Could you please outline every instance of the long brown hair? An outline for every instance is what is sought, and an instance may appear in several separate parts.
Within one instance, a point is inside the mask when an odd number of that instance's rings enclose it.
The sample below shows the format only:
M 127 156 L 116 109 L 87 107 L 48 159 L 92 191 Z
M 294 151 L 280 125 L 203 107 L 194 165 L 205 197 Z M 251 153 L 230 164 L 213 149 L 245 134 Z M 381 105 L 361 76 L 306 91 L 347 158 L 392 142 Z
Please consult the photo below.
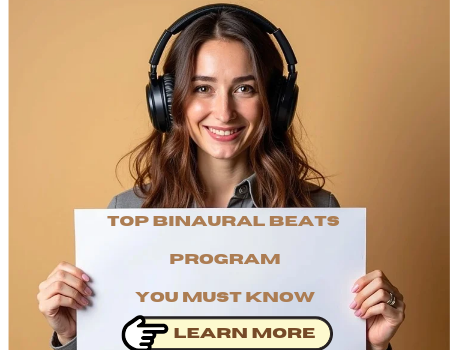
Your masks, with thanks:
M 268 96 L 273 95 L 273 81 L 283 73 L 283 61 L 270 36 L 254 25 L 246 16 L 236 12 L 226 10 L 199 18 L 180 33 L 173 43 L 167 56 L 163 69 L 165 74 L 171 74 L 175 76 L 172 107 L 173 123 L 171 131 L 164 134 L 154 130 L 147 139 L 123 157 L 130 155 L 130 171 L 135 181 L 134 192 L 145 199 L 141 207 L 166 208 L 176 208 L 191 207 L 194 201 L 198 207 L 205 207 L 204 188 L 197 171 L 196 145 L 190 137 L 183 109 L 183 104 L 189 91 L 191 78 L 194 73 L 196 55 L 201 45 L 209 40 L 236 40 L 244 44 L 250 54 L 263 110 L 262 118 L 248 151 L 248 159 L 249 165 L 256 175 L 257 190 L 254 194 L 257 207 L 312 207 L 309 195 L 311 188 L 305 180 L 317 180 L 319 187 L 314 187 L 315 192 L 325 185 L 325 177 L 309 164 L 305 153 L 296 137 L 294 127 L 281 134 L 272 127 Z

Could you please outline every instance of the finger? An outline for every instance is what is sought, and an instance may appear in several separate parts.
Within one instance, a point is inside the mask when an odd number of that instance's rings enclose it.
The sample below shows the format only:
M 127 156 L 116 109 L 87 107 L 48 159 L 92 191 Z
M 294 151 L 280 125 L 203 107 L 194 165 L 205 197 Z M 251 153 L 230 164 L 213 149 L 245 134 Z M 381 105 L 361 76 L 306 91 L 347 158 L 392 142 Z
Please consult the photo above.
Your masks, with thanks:
M 405 317 L 404 312 L 389 305 L 385 303 L 380 303 L 373 306 L 368 309 L 364 316 L 360 317 L 363 319 L 367 319 L 374 316 L 379 315 L 383 315 L 386 320 L 393 326 L 397 326 L 401 324 Z
M 54 296 L 49 299 L 42 301 L 39 305 L 39 310 L 45 315 L 50 317 L 55 315 L 58 311 L 60 307 L 69 307 L 67 308 L 78 310 L 83 308 L 83 306 L 77 303 L 75 299 L 64 296 L 64 295 L 59 294 Z
M 382 289 L 378 289 L 376 292 L 371 295 L 359 305 L 355 306 L 356 312 L 355 310 L 355 315 L 359 317 L 365 314 L 366 311 L 371 307 L 381 302 L 386 302 L 390 299 L 390 295 L 386 290 Z
M 40 291 L 47 289 L 49 285 L 53 284 L 55 282 L 60 281 L 76 289 L 81 293 L 87 296 L 92 295 L 92 291 L 83 280 L 82 280 L 68 272 L 63 270 L 57 270 L 53 275 L 39 285 Z
M 363 316 L 367 311 L 369 308 L 377 304 L 382 303 L 387 303 L 387 301 L 389 301 L 391 297 L 390 293 L 383 289 L 380 289 L 377 291 L 365 300 L 362 304 L 360 308 L 355 311 L 355 315 L 359 317 Z M 404 303 L 400 300 L 396 300 L 395 305 L 393 305 L 393 307 L 399 309 L 397 310 L 403 311 L 403 307 Z
M 86 282 L 90 280 L 89 276 L 82 271 L 82 270 L 71 264 L 64 261 L 60 263 L 59 263 L 55 269 L 51 272 L 47 279 L 49 278 L 59 270 L 62 270 L 72 274 L 82 280 L 86 281 Z
M 379 278 L 384 279 L 389 287 L 387 290 L 392 292 L 395 294 L 396 298 L 403 300 L 403 296 L 397 288 L 392 284 L 384 273 L 380 270 L 375 270 L 358 279 L 355 283 L 352 289 L 352 292 L 356 293 L 360 291 L 375 279 Z
M 74 299 L 81 305 L 87 305 L 89 302 L 80 292 L 64 283 L 65 282 L 57 281 L 41 292 L 40 291 L 39 300 L 44 301 L 49 299 L 58 294 Z
M 352 289 L 352 292 L 358 292 L 364 288 L 366 286 L 373 280 L 377 278 L 381 278 L 385 279 L 388 283 L 390 283 L 386 276 L 385 275 L 381 270 L 375 270 L 371 272 L 370 272 L 363 276 L 358 279 L 355 283 Z
M 380 277 L 376 277 L 359 292 L 356 295 L 354 299 L 354 303 L 352 303 L 353 307 L 351 308 L 355 309 L 359 309 L 363 303 L 368 298 L 374 294 L 379 290 L 382 289 L 387 290 L 385 291 L 390 290 L 390 284 L 386 281 Z

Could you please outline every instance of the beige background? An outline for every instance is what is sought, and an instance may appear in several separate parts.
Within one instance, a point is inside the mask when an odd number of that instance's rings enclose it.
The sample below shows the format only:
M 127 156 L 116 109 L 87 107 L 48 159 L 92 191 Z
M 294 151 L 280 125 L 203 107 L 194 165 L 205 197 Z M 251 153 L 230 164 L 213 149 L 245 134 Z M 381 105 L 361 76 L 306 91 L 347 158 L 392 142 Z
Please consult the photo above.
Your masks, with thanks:
M 449 233 L 449 142 L 449 6 L 447 1 L 411 0 L 271 1 L 246 0 L 239 3 L 260 12 L 283 30 L 294 48 L 298 61 L 300 96 L 298 111 L 308 132 L 305 144 L 320 170 L 335 175 L 328 185 L 345 207 L 368 207 L 368 271 L 381 268 L 404 295 L 408 307 L 406 320 L 393 341 L 394 349 L 448 349 Z M 93 0 L 13 0 L 10 6 L 10 349 L 47 349 L 51 331 L 38 311 L 36 297 L 38 285 L 62 259 L 74 263 L 73 208 L 104 208 L 114 195 L 130 187 L 132 182 L 126 171 L 126 161 L 118 168 L 123 187 L 115 180 L 114 167 L 119 158 L 148 134 L 149 128 L 144 89 L 147 79 L 148 59 L 161 32 L 184 13 L 209 1 Z

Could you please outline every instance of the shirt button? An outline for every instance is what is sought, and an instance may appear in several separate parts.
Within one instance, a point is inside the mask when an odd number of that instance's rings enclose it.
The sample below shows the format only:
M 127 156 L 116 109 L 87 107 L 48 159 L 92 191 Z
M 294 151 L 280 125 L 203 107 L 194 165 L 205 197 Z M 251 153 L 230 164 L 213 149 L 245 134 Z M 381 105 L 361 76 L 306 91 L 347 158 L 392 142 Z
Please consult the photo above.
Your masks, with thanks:
M 239 192 L 240 194 L 244 194 L 247 193 L 248 189 L 247 186 L 244 185 L 239 188 Z

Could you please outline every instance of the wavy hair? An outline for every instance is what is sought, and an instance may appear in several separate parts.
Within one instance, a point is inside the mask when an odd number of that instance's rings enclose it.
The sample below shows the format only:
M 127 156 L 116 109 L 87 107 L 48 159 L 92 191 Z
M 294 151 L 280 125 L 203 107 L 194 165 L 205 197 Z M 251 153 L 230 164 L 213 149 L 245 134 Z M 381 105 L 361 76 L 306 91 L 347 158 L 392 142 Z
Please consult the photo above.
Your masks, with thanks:
M 141 207 L 164 208 L 178 208 L 191 207 L 195 201 L 197 207 L 205 207 L 204 195 L 205 190 L 198 173 L 196 145 L 190 137 L 183 109 L 183 104 L 189 92 L 191 78 L 194 74 L 196 54 L 203 43 L 210 40 L 235 40 L 241 42 L 249 52 L 262 105 L 263 115 L 247 153 L 249 165 L 256 175 L 257 190 L 254 194 L 255 204 L 259 207 L 312 207 L 310 193 L 320 190 L 325 185 L 325 177 L 308 163 L 308 159 L 297 138 L 293 126 L 283 133 L 276 132 L 272 123 L 268 96 L 273 95 L 274 80 L 279 78 L 283 71 L 283 61 L 279 52 L 268 34 L 263 32 L 243 14 L 231 10 L 226 10 L 201 17 L 186 28 L 176 37 L 168 53 L 163 69 L 164 73 L 174 75 L 175 79 L 172 107 L 173 123 L 170 132 L 164 134 L 154 129 L 148 138 L 120 159 L 130 156 L 129 166 L 132 177 L 135 181 L 134 192 L 145 200 Z M 317 185 L 309 184 L 307 180 L 317 180 Z

